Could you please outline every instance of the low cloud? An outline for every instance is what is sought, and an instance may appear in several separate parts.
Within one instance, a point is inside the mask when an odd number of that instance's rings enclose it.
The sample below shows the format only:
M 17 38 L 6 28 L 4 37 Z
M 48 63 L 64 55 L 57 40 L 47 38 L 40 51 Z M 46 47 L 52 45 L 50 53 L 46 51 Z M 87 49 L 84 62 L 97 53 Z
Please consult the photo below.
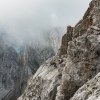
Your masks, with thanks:
M 44 37 L 43 35 L 44 31 L 50 30 L 51 29 L 55 27 L 61 27 L 65 28 L 66 26 L 70 24 L 71 25 L 75 25 L 80 18 L 82 18 L 83 15 L 87 8 L 89 3 L 92 0 L 0 0 L 0 29 L 1 33 L 6 33 L 10 36 L 21 42 L 22 41 L 38 40 Z

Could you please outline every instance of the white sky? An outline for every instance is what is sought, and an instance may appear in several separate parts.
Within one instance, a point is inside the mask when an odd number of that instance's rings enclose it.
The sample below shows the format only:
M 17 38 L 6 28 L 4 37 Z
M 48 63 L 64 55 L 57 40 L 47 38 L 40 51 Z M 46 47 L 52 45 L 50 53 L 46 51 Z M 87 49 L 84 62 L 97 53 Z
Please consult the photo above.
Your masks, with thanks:
M 48 29 L 51 27 L 55 27 L 59 26 L 61 27 L 65 27 L 68 25 L 74 25 L 81 19 L 85 12 L 88 7 L 89 3 L 92 0 L 0 0 L 0 30 L 2 30 L 14 36 L 23 39 L 21 38 L 26 38 L 35 37 L 41 34 L 42 31 L 43 33 L 43 30 Z

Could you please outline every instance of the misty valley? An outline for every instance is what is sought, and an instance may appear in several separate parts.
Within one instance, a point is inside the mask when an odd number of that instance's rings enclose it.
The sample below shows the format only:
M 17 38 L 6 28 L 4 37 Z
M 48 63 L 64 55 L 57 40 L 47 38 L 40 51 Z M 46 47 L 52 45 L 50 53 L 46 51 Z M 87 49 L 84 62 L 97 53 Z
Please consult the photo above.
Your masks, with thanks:
M 100 100 L 100 0 L 83 0 L 85 1 L 77 0 L 19 0 L 0 0 L 0 100 Z
M 49 58 L 55 55 L 58 50 L 58 48 L 61 46 L 59 45 L 61 38 L 61 34 L 62 30 L 58 28 L 56 28 L 46 34 L 43 42 L 41 39 L 41 42 L 37 40 L 34 41 L 34 40 L 29 43 L 28 42 L 26 43 L 19 44 L 19 42 L 13 42 L 13 38 L 12 40 L 6 35 L 8 34 L 1 34 L 0 37 L 0 100 L 15 100 L 22 94 L 24 90 L 27 85 L 27 82 L 30 77 L 32 77 L 42 63 L 46 61 Z

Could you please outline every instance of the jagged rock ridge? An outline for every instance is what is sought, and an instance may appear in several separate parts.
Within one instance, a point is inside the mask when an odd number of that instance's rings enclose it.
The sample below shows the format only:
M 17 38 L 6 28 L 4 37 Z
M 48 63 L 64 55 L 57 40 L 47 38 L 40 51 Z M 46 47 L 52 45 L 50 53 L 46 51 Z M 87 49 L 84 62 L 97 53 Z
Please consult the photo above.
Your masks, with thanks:
M 98 72 L 100 72 L 100 0 L 92 0 L 92 1 L 82 20 L 78 22 L 75 27 L 68 26 L 67 31 L 67 33 L 63 36 L 62 40 L 62 44 L 61 46 L 59 55 L 52 58 L 46 61 L 39 69 L 36 73 L 29 81 L 29 83 L 25 91 L 21 97 L 17 100 L 69 100 L 75 93 L 75 98 L 74 96 L 71 100 L 95 100 L 98 98 L 96 97 L 93 98 L 97 98 L 95 99 L 91 99 L 88 97 L 86 97 L 90 95 L 84 93 L 83 92 L 88 92 L 84 90 L 87 89 L 84 86 L 80 89 L 79 88 L 83 85 L 89 80 L 95 76 Z M 98 81 L 93 80 L 89 82 L 90 86 L 86 86 L 90 89 L 93 87 L 91 85 L 93 81 L 96 81 L 93 83 L 95 84 L 99 84 L 99 76 L 98 74 L 96 77 L 98 80 Z M 90 94 L 92 95 L 95 91 L 92 91 L 94 92 Z M 80 92 L 81 92 L 83 93 L 81 96 Z M 93 94 L 98 96 L 99 94 Z M 76 92 L 78 89 L 80 91 Z M 83 90 L 81 90 L 81 89 L 85 89 Z

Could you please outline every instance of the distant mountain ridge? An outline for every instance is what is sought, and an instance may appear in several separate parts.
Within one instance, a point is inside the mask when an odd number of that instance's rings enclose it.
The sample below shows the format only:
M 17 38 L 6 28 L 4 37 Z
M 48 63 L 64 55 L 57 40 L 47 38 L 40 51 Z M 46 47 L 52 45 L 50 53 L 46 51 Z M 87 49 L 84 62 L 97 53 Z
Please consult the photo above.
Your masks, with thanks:
M 47 32 L 48 39 L 46 43 L 47 43 L 46 45 L 42 45 L 38 40 L 30 44 L 26 43 L 24 43 L 20 45 L 15 43 L 16 41 L 15 42 L 11 40 L 11 41 L 9 40 L 6 34 L 2 33 L 1 35 L 0 33 L 0 100 L 16 100 L 20 94 L 22 94 L 27 84 L 28 79 L 36 72 L 40 65 L 44 62 L 49 58 L 55 55 L 55 53 L 53 45 L 51 41 L 52 41 L 50 35 L 52 33 L 48 34 Z M 60 42 L 59 41 L 58 39 L 56 43 Z M 54 40 L 57 37 L 53 37 Z M 57 47 L 56 49 L 58 49 Z

